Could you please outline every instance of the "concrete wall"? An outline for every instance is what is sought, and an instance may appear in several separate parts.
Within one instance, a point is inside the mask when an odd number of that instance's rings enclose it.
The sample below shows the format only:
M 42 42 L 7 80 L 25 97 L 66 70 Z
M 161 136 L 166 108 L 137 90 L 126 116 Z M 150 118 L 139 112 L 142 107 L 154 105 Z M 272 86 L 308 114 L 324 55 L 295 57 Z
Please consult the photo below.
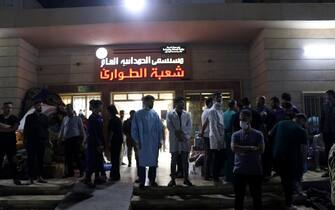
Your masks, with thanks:
M 266 58 L 264 52 L 264 42 L 263 33 L 260 33 L 251 44 L 249 53 L 250 65 L 250 76 L 251 90 L 251 94 L 249 94 L 253 101 L 258 96 L 263 95 L 267 96 L 269 94 L 267 80 L 267 69 Z
M 38 82 L 40 86 L 53 85 L 66 85 L 89 84 L 96 83 L 98 75 L 98 70 L 95 55 L 96 47 L 83 47 L 83 48 L 49 49 L 40 50 L 39 65 L 40 69 L 38 72 Z M 249 75 L 249 70 L 248 47 L 245 45 L 194 45 L 189 48 L 191 51 L 192 62 L 193 80 L 237 80 L 248 81 Z M 80 66 L 76 64 L 80 62 Z
M 265 85 L 261 88 L 253 88 L 253 95 L 265 94 L 269 96 L 279 95 L 283 92 L 287 92 L 291 93 L 294 102 L 298 107 L 302 108 L 302 91 L 322 91 L 335 88 L 335 59 L 317 59 L 305 58 L 303 48 L 307 44 L 316 43 L 331 44 L 335 44 L 335 30 L 284 30 L 266 29 L 261 33 L 261 37 L 259 42 L 263 45 L 260 50 L 262 65 L 256 69 L 267 69 L 261 76 L 253 79 L 253 83 L 259 83 L 261 80 Z M 252 59 L 253 63 L 258 59 Z
M 14 104 L 14 111 L 17 113 L 20 107 L 22 98 L 24 97 L 26 90 L 32 87 L 35 87 L 37 83 L 36 74 L 36 66 L 38 53 L 36 49 L 23 40 L 21 39 L 0 39 L 0 104 L 6 101 L 12 101 Z

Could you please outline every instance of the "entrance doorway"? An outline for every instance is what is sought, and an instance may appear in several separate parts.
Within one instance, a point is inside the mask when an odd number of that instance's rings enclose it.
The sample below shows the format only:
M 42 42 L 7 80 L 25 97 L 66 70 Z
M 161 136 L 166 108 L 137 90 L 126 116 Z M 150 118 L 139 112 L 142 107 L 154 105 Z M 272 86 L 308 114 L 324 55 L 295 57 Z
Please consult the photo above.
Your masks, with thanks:
M 166 120 L 166 114 L 173 109 L 173 104 L 174 92 L 170 91 L 172 92 L 138 92 L 134 93 L 128 92 L 115 93 L 111 93 L 111 102 L 115 105 L 119 112 L 122 110 L 125 112 L 124 120 L 128 118 L 129 116 L 129 112 L 132 110 L 138 111 L 138 110 L 142 109 L 142 98 L 146 95 L 152 95 L 155 99 L 154 105 L 153 109 L 157 112 L 161 119 L 164 121 Z

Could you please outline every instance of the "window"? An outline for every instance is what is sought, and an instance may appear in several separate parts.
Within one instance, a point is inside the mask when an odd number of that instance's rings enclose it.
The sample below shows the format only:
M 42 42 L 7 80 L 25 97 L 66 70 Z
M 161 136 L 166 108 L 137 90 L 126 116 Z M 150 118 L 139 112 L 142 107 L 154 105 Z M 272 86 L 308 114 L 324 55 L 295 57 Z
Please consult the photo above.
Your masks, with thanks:
M 195 91 L 185 92 L 186 104 L 186 110 L 191 113 L 193 128 L 194 131 L 200 131 L 201 129 L 201 117 L 202 113 L 205 108 L 205 100 L 210 97 L 212 97 L 215 92 L 219 92 L 214 90 L 215 91 L 201 91 L 193 92 Z M 232 97 L 232 92 L 230 91 L 223 91 L 222 94 L 222 98 L 224 110 L 227 108 L 227 101 L 231 99 Z
M 91 113 L 91 112 L 89 109 L 89 101 L 94 99 L 95 100 L 101 100 L 101 94 L 99 93 L 91 93 L 87 94 L 61 94 L 60 96 L 64 104 L 72 104 L 75 112 L 76 112 L 76 114 L 82 113 L 83 114 L 88 118 Z
M 319 117 L 321 116 L 321 112 L 322 106 L 324 102 L 324 92 L 303 92 L 303 97 L 304 111 L 307 117 L 317 116 Z

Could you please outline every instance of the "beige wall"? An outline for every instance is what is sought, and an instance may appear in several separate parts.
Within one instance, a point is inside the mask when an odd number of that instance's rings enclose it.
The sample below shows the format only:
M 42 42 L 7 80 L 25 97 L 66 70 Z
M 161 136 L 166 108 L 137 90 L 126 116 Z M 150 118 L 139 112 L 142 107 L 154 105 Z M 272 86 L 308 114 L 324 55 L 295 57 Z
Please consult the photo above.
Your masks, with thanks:
M 36 86 L 37 82 L 36 77 L 36 67 L 38 52 L 30 45 L 22 39 L 0 39 L 0 104 L 6 101 L 10 101 L 14 102 L 14 110 L 17 114 L 21 103 L 21 101 L 27 89 L 31 88 Z
M 279 95 L 283 92 L 287 92 L 291 93 L 294 102 L 298 107 L 302 108 L 302 91 L 322 91 L 335 88 L 335 59 L 315 59 L 305 58 L 303 48 L 306 44 L 317 43 L 328 43 L 335 44 L 335 30 L 282 30 L 266 29 L 260 35 L 260 42 L 262 45 L 260 51 L 262 63 L 257 69 L 261 69 L 265 68 L 265 73 L 258 77 L 253 79 L 253 83 L 262 83 L 265 85 L 259 87 L 255 86 L 253 88 L 253 95 L 265 94 L 269 96 Z M 257 62 L 258 58 L 251 58 L 251 63 Z

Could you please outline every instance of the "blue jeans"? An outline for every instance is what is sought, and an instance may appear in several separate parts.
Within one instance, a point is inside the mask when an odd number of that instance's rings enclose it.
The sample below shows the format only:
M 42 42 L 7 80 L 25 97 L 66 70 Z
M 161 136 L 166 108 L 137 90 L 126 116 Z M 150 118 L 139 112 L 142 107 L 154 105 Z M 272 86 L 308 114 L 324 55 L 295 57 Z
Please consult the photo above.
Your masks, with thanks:
M 146 167 L 140 166 L 139 167 L 139 171 L 138 169 L 139 175 L 138 173 L 140 185 L 145 185 L 146 177 Z M 156 178 L 156 168 L 158 167 L 154 166 L 153 167 L 149 167 L 149 171 L 148 176 L 150 183 L 154 183 Z

